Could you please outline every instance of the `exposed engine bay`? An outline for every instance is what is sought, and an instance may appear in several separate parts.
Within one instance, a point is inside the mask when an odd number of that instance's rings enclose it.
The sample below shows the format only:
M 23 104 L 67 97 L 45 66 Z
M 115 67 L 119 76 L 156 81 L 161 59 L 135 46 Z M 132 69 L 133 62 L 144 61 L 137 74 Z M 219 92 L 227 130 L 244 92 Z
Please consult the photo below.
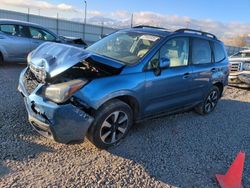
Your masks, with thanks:
M 90 81 L 97 78 L 115 75 L 120 73 L 120 70 L 118 69 L 113 68 L 109 66 L 95 62 L 90 58 L 86 59 L 88 60 L 84 60 L 73 66 L 64 72 L 53 78 L 48 80 L 49 83 L 54 83 L 52 84 L 68 81 L 74 79 L 86 79 Z
M 93 79 L 108 76 L 115 75 L 120 73 L 124 66 L 124 65 L 112 59 L 92 53 L 88 51 L 78 48 L 61 44 L 45 43 L 29 54 L 28 59 L 28 65 L 29 69 L 37 79 L 40 83 L 52 84 L 59 83 L 67 81 L 74 79 L 84 79 L 89 81 Z
M 121 69 L 114 68 L 110 66 L 96 62 L 90 58 L 87 59 L 80 62 L 63 72 L 56 76 L 52 78 L 48 77 L 45 81 L 42 81 L 30 67 L 26 72 L 24 79 L 26 87 L 30 94 L 40 83 L 43 83 L 47 85 L 55 84 L 67 82 L 71 80 L 78 79 L 83 79 L 88 81 L 89 82 L 94 79 L 109 76 L 115 75 L 120 73 Z

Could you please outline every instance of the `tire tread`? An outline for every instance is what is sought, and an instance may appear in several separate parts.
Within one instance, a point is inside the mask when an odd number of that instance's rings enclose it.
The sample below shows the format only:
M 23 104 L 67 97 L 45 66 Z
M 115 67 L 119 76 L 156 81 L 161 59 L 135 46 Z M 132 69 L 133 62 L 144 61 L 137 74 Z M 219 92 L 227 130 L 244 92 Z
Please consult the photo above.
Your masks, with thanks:
M 131 112 L 127 115 L 131 115 L 131 121 L 128 128 L 128 131 L 132 124 L 133 116 L 132 110 L 128 104 L 118 99 L 114 99 L 110 101 L 109 101 L 104 104 L 95 112 L 94 119 L 95 119 L 93 123 L 88 132 L 87 136 L 90 141 L 97 147 L 101 149 L 105 149 L 116 144 L 108 145 L 102 142 L 98 136 L 99 132 L 100 125 L 100 121 L 106 117 L 108 113 L 113 112 L 111 111 L 117 108 L 123 108 Z
M 207 113 L 205 111 L 204 106 L 205 108 L 205 103 L 207 98 L 211 92 L 211 91 L 216 90 L 217 90 L 218 94 L 220 93 L 220 90 L 217 86 L 213 85 L 213 87 L 209 90 L 208 94 L 204 97 L 203 102 L 196 107 L 194 108 L 195 112 L 201 115 L 206 115 Z

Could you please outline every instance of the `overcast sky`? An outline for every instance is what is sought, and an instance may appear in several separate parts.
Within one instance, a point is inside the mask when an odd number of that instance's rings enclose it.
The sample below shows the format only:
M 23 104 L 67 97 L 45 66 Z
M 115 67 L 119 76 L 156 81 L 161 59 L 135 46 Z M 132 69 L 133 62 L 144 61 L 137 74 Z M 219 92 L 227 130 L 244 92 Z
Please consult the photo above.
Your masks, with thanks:
M 240 34 L 250 33 L 250 0 L 240 0 L 236 1 L 220 0 L 201 1 L 197 0 L 156 0 L 152 1 L 140 0 L 88 0 L 88 19 L 95 16 L 109 18 L 121 21 L 128 24 L 132 13 L 134 13 L 134 24 L 151 24 L 171 28 L 176 28 L 189 26 L 190 28 L 200 29 L 212 32 L 223 37 L 229 37 Z M 60 17 L 70 19 L 81 20 L 84 16 L 84 0 L 52 0 L 48 1 L 44 0 L 0 0 L 2 10 L 3 9 L 7 9 L 25 12 L 27 12 L 27 8 L 30 7 L 31 13 L 55 17 L 57 12 L 59 13 Z

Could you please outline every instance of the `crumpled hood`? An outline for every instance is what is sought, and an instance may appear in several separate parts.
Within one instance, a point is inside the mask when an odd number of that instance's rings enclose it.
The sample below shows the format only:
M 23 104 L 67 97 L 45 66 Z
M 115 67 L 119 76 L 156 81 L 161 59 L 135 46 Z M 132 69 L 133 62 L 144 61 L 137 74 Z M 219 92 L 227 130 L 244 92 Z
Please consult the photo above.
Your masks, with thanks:
M 96 62 L 104 64 L 111 67 L 119 69 L 123 67 L 124 65 L 118 61 L 92 53 L 83 49 L 68 45 L 48 42 L 41 45 L 36 49 L 29 54 L 28 58 L 28 62 L 29 66 L 32 66 L 32 70 L 41 70 L 41 69 L 45 70 L 47 75 L 51 78 L 56 76 L 70 68 L 80 62 L 89 58 Z

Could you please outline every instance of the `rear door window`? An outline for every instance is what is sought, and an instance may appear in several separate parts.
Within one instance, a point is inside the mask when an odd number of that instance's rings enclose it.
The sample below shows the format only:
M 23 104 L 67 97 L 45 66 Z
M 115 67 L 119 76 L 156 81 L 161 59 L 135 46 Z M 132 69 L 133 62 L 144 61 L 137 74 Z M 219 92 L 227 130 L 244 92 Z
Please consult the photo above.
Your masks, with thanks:
M 26 26 L 19 25 L 18 28 L 18 32 L 17 36 L 22 37 L 29 37 L 28 31 Z
M 215 43 L 214 44 L 213 48 L 214 50 L 214 56 L 216 64 L 218 62 L 219 62 L 223 61 L 226 57 L 225 51 L 223 46 L 221 44 Z
M 201 39 L 195 38 L 192 43 L 192 63 L 196 65 L 203 64 L 211 63 L 212 61 L 212 56 L 211 49 L 209 41 Z

